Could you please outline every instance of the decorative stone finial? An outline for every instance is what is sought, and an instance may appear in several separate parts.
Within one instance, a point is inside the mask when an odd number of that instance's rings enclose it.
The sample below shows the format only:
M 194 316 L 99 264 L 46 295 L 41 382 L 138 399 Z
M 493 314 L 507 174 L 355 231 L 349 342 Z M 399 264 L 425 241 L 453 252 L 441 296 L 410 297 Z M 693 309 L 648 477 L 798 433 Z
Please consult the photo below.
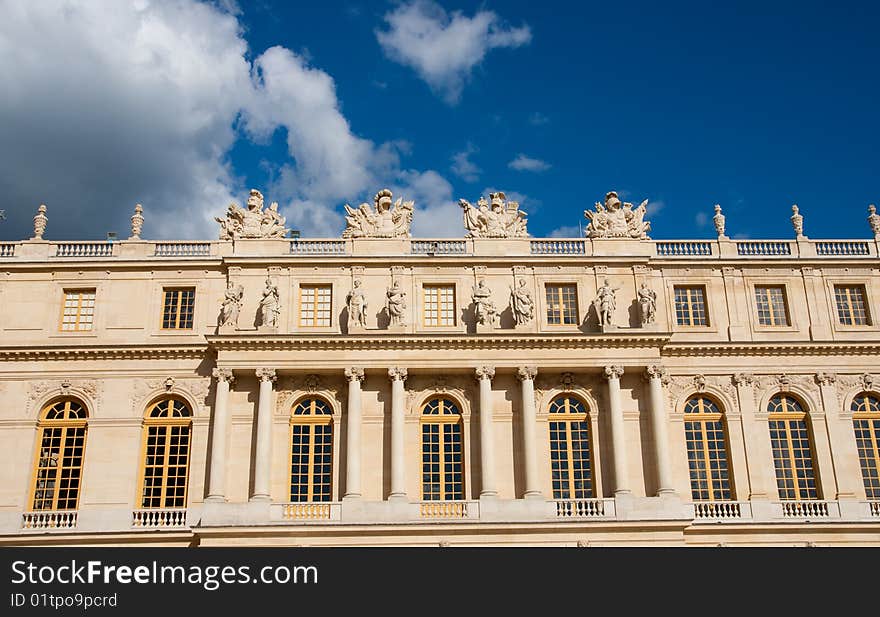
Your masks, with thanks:
M 639 206 L 634 208 L 633 204 L 626 202 L 621 203 L 616 191 L 611 191 L 606 194 L 604 204 L 596 202 L 595 211 L 585 210 L 583 215 L 590 221 L 586 229 L 586 235 L 591 238 L 619 238 L 650 239 L 647 234 L 650 229 L 650 222 L 644 221 L 648 200 L 644 200 Z
M 804 237 L 803 230 L 804 230 L 803 225 L 804 217 L 799 213 L 799 209 L 796 204 L 792 206 L 792 213 L 791 220 L 794 230 L 798 239 Z
M 725 216 L 723 215 L 721 206 L 717 203 L 714 207 L 715 213 L 713 217 L 713 222 L 719 239 L 725 239 Z
M 131 218 L 131 235 L 129 240 L 139 240 L 140 238 L 142 227 L 145 219 L 142 214 L 143 212 L 142 204 L 136 204 L 133 215 Z
M 507 201 L 506 196 L 503 192 L 489 193 L 489 203 L 481 196 L 475 207 L 464 199 L 459 199 L 459 204 L 463 211 L 465 229 L 469 230 L 465 237 L 511 238 L 528 236 L 526 213 L 520 209 L 517 201 Z
M 400 238 L 410 237 L 410 231 L 413 215 L 414 201 L 404 201 L 400 198 L 392 204 L 393 193 L 388 189 L 382 189 L 374 197 L 374 207 L 364 202 L 356 209 L 345 203 L 344 207 L 347 226 L 342 235 L 343 238 L 375 237 L 380 238 Z
M 877 214 L 875 205 L 872 204 L 868 206 L 868 211 L 869 215 L 867 219 L 876 239 L 880 240 L 880 215 Z
M 47 208 L 45 204 L 40 204 L 37 214 L 33 217 L 34 227 L 34 236 L 31 240 L 42 240 L 47 225 L 48 219 L 46 215 Z

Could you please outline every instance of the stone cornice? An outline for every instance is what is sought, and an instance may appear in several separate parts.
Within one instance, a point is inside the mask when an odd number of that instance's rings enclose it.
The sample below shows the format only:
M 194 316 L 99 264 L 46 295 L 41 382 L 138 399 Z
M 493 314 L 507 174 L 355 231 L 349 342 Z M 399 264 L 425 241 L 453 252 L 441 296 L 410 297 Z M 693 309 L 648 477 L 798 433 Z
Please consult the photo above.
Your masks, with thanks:
M 301 350 L 370 350 L 374 349 L 413 350 L 490 349 L 548 349 L 649 348 L 661 348 L 667 344 L 670 335 L 665 333 L 637 334 L 626 333 L 615 335 L 533 335 L 514 334 L 498 336 L 472 335 L 402 335 L 388 334 L 376 336 L 355 336 L 333 335 L 318 337 L 310 337 L 298 335 L 262 336 L 245 335 L 239 336 L 210 335 L 206 337 L 210 347 L 219 351 L 264 351 L 296 349 Z
M 202 359 L 209 353 L 210 347 L 203 343 L 194 344 L 121 346 L 115 345 L 23 346 L 0 346 L 0 361 L 59 361 L 82 360 L 173 360 Z
M 791 343 L 782 342 L 776 343 L 757 342 L 749 343 L 731 342 L 683 343 L 669 343 L 662 347 L 661 356 L 668 357 L 720 356 L 819 356 L 880 355 L 880 341 L 863 343 L 850 341 L 810 341 Z

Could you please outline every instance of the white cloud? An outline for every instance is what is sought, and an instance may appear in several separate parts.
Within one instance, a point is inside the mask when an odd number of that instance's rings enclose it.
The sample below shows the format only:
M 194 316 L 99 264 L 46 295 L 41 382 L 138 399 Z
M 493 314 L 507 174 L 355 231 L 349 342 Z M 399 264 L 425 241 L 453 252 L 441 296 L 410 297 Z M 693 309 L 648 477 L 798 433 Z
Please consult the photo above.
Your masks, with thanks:
M 342 229 L 341 203 L 373 195 L 384 178 L 423 190 L 428 213 L 448 206 L 444 199 L 427 193 L 429 186 L 451 199 L 451 187 L 435 171 L 401 171 L 399 157 L 410 150 L 406 142 L 375 143 L 355 133 L 342 113 L 332 77 L 289 49 L 275 46 L 250 61 L 236 1 L 156 0 L 125 3 L 114 0 L 11 0 L 5 3 L 0 33 L 0 143 L 16 145 L 0 149 L 0 209 L 5 208 L 9 219 L 0 230 L 28 230 L 38 203 L 47 203 L 49 220 L 46 238 L 96 238 L 111 230 L 126 238 L 134 203 L 145 205 L 145 237 L 168 238 L 216 237 L 218 228 L 212 217 L 222 214 L 230 200 L 242 201 L 248 191 L 229 164 L 228 155 L 237 138 L 265 142 L 277 129 L 285 132 L 290 159 L 273 166 L 270 186 L 261 187 L 268 201 L 278 201 L 290 225 L 306 235 L 338 235 Z
M 469 142 L 463 151 L 455 153 L 452 157 L 453 163 L 451 167 L 452 172 L 463 179 L 467 182 L 472 183 L 478 181 L 479 175 L 482 171 L 469 157 L 479 151 L 473 144 Z
M 543 160 L 531 158 L 520 152 L 516 158 L 508 163 L 509 168 L 519 171 L 541 172 L 551 168 L 551 165 Z
M 530 43 L 531 33 L 529 26 L 509 27 L 494 11 L 482 10 L 468 18 L 459 11 L 448 14 L 441 6 L 430 0 L 414 0 L 402 4 L 384 17 L 389 30 L 376 30 L 376 36 L 386 55 L 393 60 L 414 69 L 425 82 L 449 104 L 456 104 L 460 99 L 463 88 L 475 66 L 479 64 L 491 49 L 507 47 L 514 48 Z
M 433 169 L 423 172 L 412 170 L 405 170 L 400 172 L 396 183 L 392 188 L 396 198 L 400 194 L 405 200 L 415 200 L 415 211 L 413 219 L 412 236 L 417 237 L 437 238 L 446 237 L 463 237 L 465 233 L 462 213 L 455 198 L 453 198 L 453 189 L 450 183 Z
M 705 227 L 708 223 L 708 216 L 705 212 L 699 211 L 695 216 L 695 224 L 699 227 Z
M 576 226 L 562 226 L 550 232 L 548 237 L 553 238 L 579 238 L 584 236 L 583 229 Z
M 549 123 L 550 121 L 549 117 L 539 112 L 533 112 L 529 117 L 529 121 L 531 125 L 538 126 L 545 125 Z

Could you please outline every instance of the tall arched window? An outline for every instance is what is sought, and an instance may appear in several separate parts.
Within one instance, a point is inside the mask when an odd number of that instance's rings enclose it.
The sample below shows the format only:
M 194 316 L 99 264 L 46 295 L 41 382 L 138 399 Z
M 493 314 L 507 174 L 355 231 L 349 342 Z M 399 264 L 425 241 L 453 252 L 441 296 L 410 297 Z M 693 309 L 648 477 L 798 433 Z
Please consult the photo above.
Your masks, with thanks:
M 873 394 L 867 393 L 862 393 L 854 397 L 851 407 L 853 418 L 856 441 L 866 494 L 868 500 L 880 500 L 880 478 L 878 474 L 880 470 L 880 398 Z
M 820 498 L 806 413 L 800 401 L 789 394 L 781 393 L 772 397 L 768 404 L 770 438 L 779 495 L 781 500 L 812 500 Z
M 292 409 L 291 417 L 290 502 L 318 502 L 331 501 L 332 471 L 332 412 L 330 407 L 325 401 L 315 398 L 300 400 Z
M 33 477 L 31 507 L 33 511 L 52 510 L 76 510 L 80 492 L 87 428 L 87 411 L 84 405 L 75 399 L 65 398 L 50 403 L 42 410 L 38 426 L 39 432 Z
M 421 420 L 422 448 L 422 499 L 428 501 L 464 500 L 463 481 L 463 456 L 462 417 L 459 408 L 452 400 L 445 398 L 434 398 L 423 406 Z
M 188 468 L 191 438 L 191 424 L 192 412 L 186 402 L 176 397 L 161 398 L 150 406 L 145 415 L 143 432 L 144 438 L 140 498 L 140 508 L 150 509 L 163 508 L 186 508 L 187 501 Z
M 551 402 L 549 409 L 551 415 L 549 424 L 552 485 L 554 499 L 582 499 L 593 498 L 595 494 L 592 472 L 592 450 L 590 436 L 590 423 L 585 405 L 578 399 L 570 395 L 560 395 Z
M 732 485 L 728 464 L 728 452 L 723 415 L 720 406 L 713 400 L 703 395 L 694 395 L 685 403 L 685 432 L 692 497 L 693 501 L 726 501 L 732 499 Z

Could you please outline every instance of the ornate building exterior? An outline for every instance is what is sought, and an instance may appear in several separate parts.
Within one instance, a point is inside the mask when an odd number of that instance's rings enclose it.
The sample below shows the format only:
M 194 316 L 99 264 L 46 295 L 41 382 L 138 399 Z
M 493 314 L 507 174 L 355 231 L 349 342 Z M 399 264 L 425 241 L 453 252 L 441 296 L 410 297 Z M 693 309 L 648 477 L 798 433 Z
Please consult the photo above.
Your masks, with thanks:
M 130 239 L 116 242 L 55 242 L 43 239 L 51 213 L 40 206 L 31 240 L 0 244 L 0 451 L 0 544 L 333 545 L 880 545 L 880 217 L 870 208 L 871 240 L 812 240 L 803 235 L 803 218 L 794 207 L 795 239 L 761 241 L 728 239 L 721 207 L 715 207 L 716 240 L 651 241 L 647 204 L 623 204 L 613 192 L 588 213 L 587 238 L 539 239 L 527 236 L 525 214 L 500 192 L 463 207 L 463 239 L 411 239 L 412 205 L 382 190 L 372 204 L 346 208 L 347 227 L 341 239 L 290 239 L 283 217 L 254 190 L 245 209 L 232 204 L 220 222 L 220 241 L 182 242 L 142 240 L 143 208 L 135 208 Z

